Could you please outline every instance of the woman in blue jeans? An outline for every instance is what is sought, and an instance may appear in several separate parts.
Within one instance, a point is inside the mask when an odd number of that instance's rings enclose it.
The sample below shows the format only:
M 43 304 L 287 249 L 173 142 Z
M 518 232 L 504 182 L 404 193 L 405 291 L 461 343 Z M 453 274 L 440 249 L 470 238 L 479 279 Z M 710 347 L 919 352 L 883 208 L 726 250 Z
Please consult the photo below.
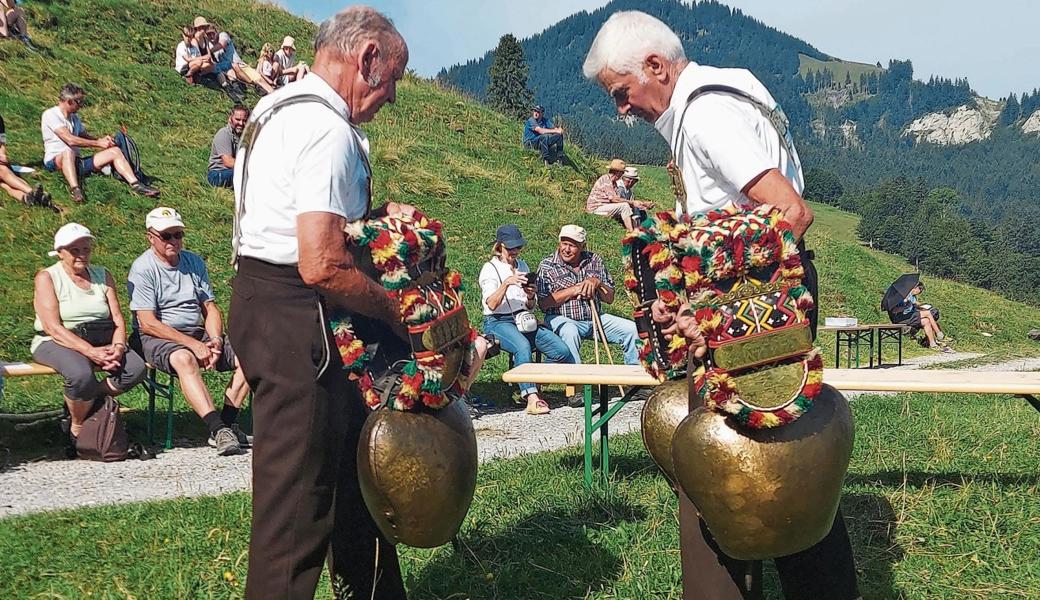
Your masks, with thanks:
M 516 224 L 509 224 L 498 227 L 491 260 L 483 265 L 478 278 L 482 296 L 485 335 L 492 335 L 500 341 L 502 349 L 513 355 L 515 366 L 531 362 L 532 351 L 535 347 L 542 352 L 547 361 L 559 363 L 573 363 L 571 353 L 562 340 L 548 328 L 535 325 L 533 311 L 535 296 L 534 277 L 528 266 L 519 256 L 526 243 Z M 527 401 L 526 413 L 534 415 L 548 414 L 550 410 L 535 384 L 520 383 L 521 396 Z M 524 332 L 518 327 L 518 314 L 522 328 L 534 330 Z

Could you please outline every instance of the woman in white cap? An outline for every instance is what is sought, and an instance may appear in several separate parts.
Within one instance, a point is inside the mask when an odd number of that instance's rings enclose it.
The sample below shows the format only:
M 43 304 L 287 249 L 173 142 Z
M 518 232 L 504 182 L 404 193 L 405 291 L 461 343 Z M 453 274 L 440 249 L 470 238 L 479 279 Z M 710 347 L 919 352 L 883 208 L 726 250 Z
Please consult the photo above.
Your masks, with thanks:
M 275 53 L 275 60 L 280 64 L 281 70 L 281 75 L 278 82 L 282 85 L 301 79 L 309 73 L 309 68 L 307 64 L 302 62 L 297 63 L 294 38 L 291 36 L 285 36 L 282 42 L 281 49 Z
M 34 280 L 35 336 L 31 345 L 32 358 L 38 363 L 52 367 L 65 378 L 64 397 L 71 416 L 71 435 L 76 438 L 96 398 L 122 394 L 141 381 L 145 375 L 145 361 L 126 346 L 126 329 L 112 275 L 103 267 L 90 265 L 90 260 L 95 238 L 87 228 L 77 223 L 68 223 L 55 232 L 52 256 L 60 257 L 58 262 L 38 272 Z M 94 374 L 95 368 L 107 372 L 108 376 L 99 383 Z

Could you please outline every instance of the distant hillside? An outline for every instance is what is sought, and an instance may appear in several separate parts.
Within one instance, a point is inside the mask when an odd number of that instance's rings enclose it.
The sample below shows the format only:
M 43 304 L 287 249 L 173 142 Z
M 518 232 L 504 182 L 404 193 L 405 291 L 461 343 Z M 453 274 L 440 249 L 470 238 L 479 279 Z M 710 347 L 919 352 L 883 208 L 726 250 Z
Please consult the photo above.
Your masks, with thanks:
M 702 64 L 748 68 L 769 88 L 788 114 L 805 167 L 834 173 L 847 189 L 865 188 L 899 176 L 922 179 L 929 187 L 950 187 L 960 192 L 958 211 L 996 227 L 1008 216 L 1040 205 L 1040 91 L 994 100 L 978 97 L 966 79 L 931 78 L 927 81 L 916 80 L 910 60 L 890 60 L 883 67 L 831 58 L 808 43 L 773 28 L 713 0 L 688 4 L 672 0 L 615 0 L 597 11 L 577 13 L 521 42 L 530 67 L 530 84 L 540 102 L 563 122 L 570 138 L 602 157 L 619 156 L 631 161 L 664 165 L 670 152 L 651 126 L 641 123 L 629 128 L 620 124 L 608 96 L 582 77 L 581 65 L 598 29 L 610 14 L 620 10 L 639 9 L 661 18 L 679 33 L 689 58 Z M 479 58 L 442 70 L 437 80 L 480 99 L 487 85 L 487 69 L 494 55 L 492 51 Z M 1040 242 L 1038 238 L 1014 249 L 1029 254 Z

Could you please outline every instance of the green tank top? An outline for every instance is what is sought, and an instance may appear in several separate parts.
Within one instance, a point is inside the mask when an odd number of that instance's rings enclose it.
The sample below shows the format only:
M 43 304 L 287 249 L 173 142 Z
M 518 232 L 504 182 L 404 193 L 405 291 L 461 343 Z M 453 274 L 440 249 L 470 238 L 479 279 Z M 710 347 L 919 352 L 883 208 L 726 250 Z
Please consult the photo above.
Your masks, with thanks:
M 88 273 L 91 283 L 89 289 L 84 290 L 76 285 L 60 262 L 43 270 L 50 275 L 58 302 L 60 317 L 64 327 L 71 329 L 82 323 L 111 317 L 106 292 L 106 271 L 104 267 L 96 266 L 88 266 Z M 34 352 L 42 342 L 51 340 L 50 336 L 45 335 L 40 317 L 37 314 L 34 325 L 37 334 L 32 340 L 30 351 Z

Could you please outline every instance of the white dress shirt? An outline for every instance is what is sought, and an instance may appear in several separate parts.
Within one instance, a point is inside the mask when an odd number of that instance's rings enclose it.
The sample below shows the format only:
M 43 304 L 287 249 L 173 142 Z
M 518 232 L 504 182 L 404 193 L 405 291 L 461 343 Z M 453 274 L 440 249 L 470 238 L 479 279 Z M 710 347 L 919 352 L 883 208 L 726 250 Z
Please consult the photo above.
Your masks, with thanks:
M 676 206 L 677 213 L 699 214 L 731 204 L 747 206 L 754 204 L 741 192 L 746 185 L 768 169 L 777 168 L 800 194 L 805 184 L 797 151 L 788 154 L 787 145 L 794 149 L 793 143 L 784 144 L 773 125 L 753 103 L 731 94 L 711 92 L 700 95 L 687 107 L 687 100 L 694 90 L 705 85 L 722 84 L 744 91 L 770 108 L 777 107 L 776 101 L 751 72 L 744 69 L 723 69 L 700 65 L 691 62 L 679 76 L 668 108 L 654 125 L 672 149 L 674 161 L 681 171 L 687 197 L 686 207 Z M 681 130 L 678 123 L 685 110 Z
M 260 99 L 249 121 L 265 117 L 268 108 L 282 98 L 315 93 L 336 108 L 338 115 L 319 102 L 308 102 L 280 107 L 260 131 L 248 158 L 244 160 L 246 144 L 241 144 L 235 159 L 245 168 L 236 168 L 234 175 L 236 206 L 240 206 L 238 255 L 251 257 L 275 264 L 298 264 L 297 215 L 308 212 L 325 212 L 338 215 L 350 221 L 361 219 L 366 215 L 370 202 L 368 186 L 370 175 L 366 166 L 369 144 L 363 132 L 347 122 L 351 111 L 342 98 L 316 73 Z M 243 197 L 242 181 L 248 169 L 248 183 Z

